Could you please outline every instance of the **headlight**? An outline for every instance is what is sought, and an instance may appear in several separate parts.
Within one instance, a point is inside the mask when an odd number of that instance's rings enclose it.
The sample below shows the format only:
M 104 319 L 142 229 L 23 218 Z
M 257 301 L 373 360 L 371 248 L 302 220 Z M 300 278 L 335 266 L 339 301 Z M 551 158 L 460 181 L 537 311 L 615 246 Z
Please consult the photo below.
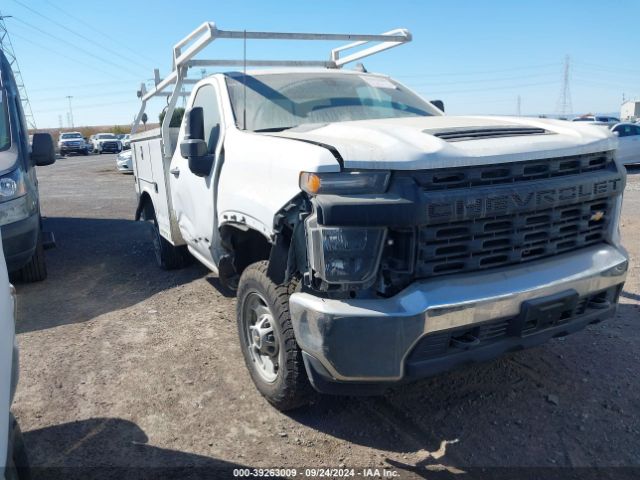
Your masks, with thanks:
M 6 202 L 0 203 L 0 226 L 16 222 L 24 219 L 35 213 L 35 203 L 28 194 L 23 196 Z
M 37 207 L 32 195 L 27 195 L 27 190 L 23 172 L 19 168 L 0 178 L 0 225 L 12 223 L 26 218 L 35 212 Z
M 386 233 L 386 228 L 325 227 L 318 226 L 314 217 L 310 217 L 307 225 L 311 268 L 325 281 L 331 284 L 362 284 L 373 280 L 376 275 L 382 249 L 383 240 Z
M 321 194 L 351 194 L 382 193 L 386 190 L 389 180 L 390 172 L 386 171 L 348 171 L 346 172 L 314 173 L 312 172 L 301 172 L 299 181 L 301 189 L 307 193 L 312 195 Z
M 0 202 L 4 202 L 26 194 L 26 186 L 23 175 L 22 170 L 19 168 L 0 178 Z

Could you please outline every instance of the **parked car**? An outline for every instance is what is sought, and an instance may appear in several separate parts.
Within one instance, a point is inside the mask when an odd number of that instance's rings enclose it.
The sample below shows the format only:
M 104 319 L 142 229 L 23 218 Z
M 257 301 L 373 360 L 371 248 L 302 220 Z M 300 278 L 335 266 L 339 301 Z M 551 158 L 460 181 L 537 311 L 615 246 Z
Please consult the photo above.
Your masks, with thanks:
M 617 156 L 619 161 L 623 164 L 631 164 L 640 163 L 640 125 L 629 123 L 619 123 L 611 127 L 612 132 L 618 136 L 618 143 Z
M 621 121 L 618 118 L 609 116 L 589 115 L 584 115 L 579 117 L 572 119 L 573 122 L 588 122 L 596 125 L 600 125 L 611 126 Z
M 118 154 L 116 161 L 118 170 L 124 173 L 133 173 L 132 160 L 132 154 L 131 150 L 125 150 Z
M 76 153 L 86 155 L 88 155 L 90 146 L 85 141 L 80 132 L 64 132 L 59 134 L 58 149 L 61 155 L 66 155 L 69 153 Z
M 9 271 L 24 282 L 38 281 L 46 278 L 46 268 L 44 250 L 46 236 L 42 231 L 36 166 L 50 165 L 55 162 L 54 142 L 50 134 L 42 133 L 34 133 L 32 146 L 28 145 L 28 131 L 17 88 L 11 68 L 5 56 L 0 52 L 0 137 L 0 224 L 5 257 Z
M 125 134 L 121 140 L 123 149 L 126 150 L 130 148 L 130 134 Z
M 614 316 L 630 260 L 619 242 L 618 222 L 626 171 L 615 158 L 616 139 L 608 129 L 556 120 L 519 117 L 445 117 L 443 103 L 429 102 L 387 75 L 338 68 L 365 56 L 410 41 L 408 30 L 389 32 L 389 40 L 340 58 L 341 47 L 332 51 L 328 68 L 291 68 L 286 61 L 269 63 L 280 68 L 214 74 L 195 83 L 180 128 L 171 128 L 174 107 L 193 57 L 218 37 L 217 25 L 207 22 L 179 43 L 199 45 L 178 57 L 169 76 L 141 96 L 140 120 L 149 100 L 171 88 L 162 127 L 131 136 L 138 202 L 135 218 L 148 222 L 159 267 L 169 269 L 184 266 L 189 254 L 218 274 L 221 283 L 237 295 L 236 317 L 240 347 L 251 378 L 262 396 L 282 411 L 308 403 L 312 389 L 329 394 L 379 394 L 392 386 L 536 345 Z M 296 34 L 296 38 L 323 40 L 323 34 Z M 359 46 L 367 42 L 357 35 L 343 35 Z M 243 39 L 243 32 L 224 31 L 225 37 Z
M 0 252 L 0 463 L 0 472 L 4 473 L 2 478 L 8 480 L 16 479 L 20 480 L 29 478 L 29 469 L 27 456 L 20 428 L 15 418 L 10 411 L 17 385 L 19 373 L 18 350 L 15 333 L 15 320 L 16 306 L 15 291 L 9 282 L 6 264 L 3 256 Z M 2 250 L 2 246 L 0 242 L 0 250 Z
M 119 139 L 112 133 L 100 133 L 92 136 L 92 140 L 93 152 L 100 154 L 107 152 L 114 153 L 119 153 L 122 149 L 122 145 Z

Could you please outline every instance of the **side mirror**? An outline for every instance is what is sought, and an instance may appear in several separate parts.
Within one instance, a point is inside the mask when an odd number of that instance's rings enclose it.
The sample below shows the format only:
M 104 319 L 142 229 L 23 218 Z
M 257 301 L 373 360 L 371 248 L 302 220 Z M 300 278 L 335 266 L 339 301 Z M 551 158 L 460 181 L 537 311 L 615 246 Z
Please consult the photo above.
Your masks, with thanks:
M 193 174 L 203 177 L 210 174 L 214 159 L 214 155 L 208 154 L 208 146 L 205 140 L 204 133 L 204 113 L 202 107 L 194 107 L 185 114 L 185 135 L 180 145 L 181 156 L 189 161 L 189 168 Z
M 430 103 L 443 112 L 445 111 L 445 109 L 444 104 L 442 100 L 431 100 Z
M 35 133 L 33 136 L 31 157 L 34 164 L 38 166 L 45 166 L 53 164 L 55 161 L 55 154 L 53 138 L 49 133 Z

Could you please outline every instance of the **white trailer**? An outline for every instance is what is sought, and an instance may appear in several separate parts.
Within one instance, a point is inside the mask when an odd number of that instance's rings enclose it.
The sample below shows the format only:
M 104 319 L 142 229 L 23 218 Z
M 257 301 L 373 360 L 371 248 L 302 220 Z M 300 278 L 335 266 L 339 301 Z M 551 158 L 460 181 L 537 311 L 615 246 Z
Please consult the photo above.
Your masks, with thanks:
M 620 120 L 624 122 L 635 121 L 640 119 L 640 101 L 625 101 L 621 106 L 620 116 Z

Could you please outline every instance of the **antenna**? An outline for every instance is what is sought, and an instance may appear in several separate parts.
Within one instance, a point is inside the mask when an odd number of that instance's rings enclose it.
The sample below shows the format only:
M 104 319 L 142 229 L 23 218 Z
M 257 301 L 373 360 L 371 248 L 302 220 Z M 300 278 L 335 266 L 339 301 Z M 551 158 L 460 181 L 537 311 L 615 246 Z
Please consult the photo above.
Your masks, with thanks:
M 246 42 L 247 38 L 246 34 L 246 30 L 244 30 L 243 51 L 243 130 L 246 130 L 246 109 L 247 87 L 247 78 L 246 71 L 247 65 L 246 46 Z
M 560 116 L 564 117 L 572 112 L 573 109 L 572 104 L 569 84 L 570 80 L 570 55 L 565 56 L 564 64 L 563 81 L 561 90 L 556 109 Z
M 13 72 L 17 87 L 19 96 L 22 104 L 25 117 L 29 128 L 32 129 L 37 129 L 35 120 L 28 97 L 21 72 L 18 64 L 9 34 L 4 21 L 5 18 L 11 18 L 11 16 L 3 16 L 0 11 L 0 49 L 5 55 Z
M 517 116 L 521 116 L 521 97 L 519 94 L 517 97 L 517 103 L 516 114 Z

